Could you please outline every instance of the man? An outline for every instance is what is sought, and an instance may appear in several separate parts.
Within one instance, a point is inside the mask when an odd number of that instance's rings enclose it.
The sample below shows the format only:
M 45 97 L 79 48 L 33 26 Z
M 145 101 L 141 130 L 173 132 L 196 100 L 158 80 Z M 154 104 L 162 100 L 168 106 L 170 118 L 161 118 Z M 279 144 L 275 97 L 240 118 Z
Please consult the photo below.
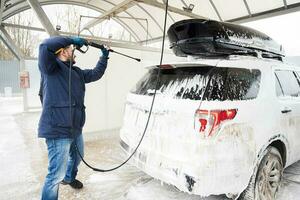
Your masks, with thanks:
M 49 165 L 47 174 L 42 192 L 42 200 L 54 200 L 58 199 L 58 193 L 59 183 L 68 184 L 75 189 L 79 189 L 84 186 L 80 181 L 76 179 L 79 164 L 81 160 L 76 150 L 75 145 L 76 144 L 82 156 L 83 154 L 83 147 L 82 128 L 85 122 L 85 108 L 84 103 L 85 87 L 85 83 L 96 81 L 100 79 L 104 73 L 106 68 L 109 52 L 106 48 L 102 50 L 102 56 L 94 69 L 81 70 L 80 68 L 73 66 L 71 70 L 71 105 L 69 99 L 69 77 L 70 61 L 74 63 L 74 57 L 72 58 L 73 45 L 81 47 L 88 42 L 80 37 L 71 38 L 58 36 L 47 39 L 40 45 L 39 50 L 38 64 L 41 75 L 41 88 L 40 90 L 43 108 L 38 129 L 38 136 L 45 139 L 47 145 Z M 70 104 L 72 112 L 70 113 Z

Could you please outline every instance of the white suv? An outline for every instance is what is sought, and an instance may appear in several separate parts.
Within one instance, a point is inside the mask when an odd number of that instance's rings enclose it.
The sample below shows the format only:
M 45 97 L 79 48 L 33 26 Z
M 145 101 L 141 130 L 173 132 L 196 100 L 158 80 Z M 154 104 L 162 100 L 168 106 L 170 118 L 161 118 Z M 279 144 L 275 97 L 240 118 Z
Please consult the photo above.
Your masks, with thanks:
M 289 165 L 300 159 L 300 141 L 297 135 L 300 128 L 300 69 L 286 64 L 279 59 L 257 57 L 250 55 L 233 55 L 225 58 L 211 58 L 197 59 L 184 63 L 177 63 L 160 66 L 160 81 L 157 90 L 155 102 L 147 131 L 141 145 L 135 155 L 134 160 L 135 165 L 153 177 L 175 186 L 181 190 L 189 193 L 204 196 L 222 194 L 235 198 L 269 200 L 274 199 L 280 185 L 283 169 Z M 154 65 L 128 95 L 125 110 L 124 122 L 120 134 L 122 147 L 130 154 L 138 143 L 144 130 L 156 85 L 156 79 L 159 67 Z

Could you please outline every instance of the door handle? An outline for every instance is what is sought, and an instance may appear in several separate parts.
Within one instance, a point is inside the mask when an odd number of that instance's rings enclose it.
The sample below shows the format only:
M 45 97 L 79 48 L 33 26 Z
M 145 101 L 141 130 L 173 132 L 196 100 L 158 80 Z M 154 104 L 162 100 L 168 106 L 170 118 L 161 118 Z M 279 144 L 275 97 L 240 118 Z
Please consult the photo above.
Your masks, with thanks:
M 285 110 L 281 110 L 281 111 L 283 114 L 291 112 L 292 110 L 288 108 L 283 109 Z

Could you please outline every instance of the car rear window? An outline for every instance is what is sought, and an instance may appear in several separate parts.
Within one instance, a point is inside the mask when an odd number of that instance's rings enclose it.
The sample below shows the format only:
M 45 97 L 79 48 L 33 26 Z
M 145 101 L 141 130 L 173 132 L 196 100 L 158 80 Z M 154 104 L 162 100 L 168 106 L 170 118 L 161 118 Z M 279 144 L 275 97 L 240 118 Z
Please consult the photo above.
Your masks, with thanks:
M 158 86 L 157 94 L 177 99 L 182 99 L 201 100 L 201 99 L 213 101 L 238 100 L 247 100 L 256 98 L 259 90 L 261 74 L 259 70 L 253 70 L 242 68 L 219 68 L 208 66 L 202 67 L 186 67 L 170 69 L 162 69 Z M 131 92 L 141 95 L 148 95 L 150 96 L 154 94 L 158 69 L 156 68 L 148 71 L 148 73 L 139 81 Z M 204 95 L 202 94 L 206 91 Z

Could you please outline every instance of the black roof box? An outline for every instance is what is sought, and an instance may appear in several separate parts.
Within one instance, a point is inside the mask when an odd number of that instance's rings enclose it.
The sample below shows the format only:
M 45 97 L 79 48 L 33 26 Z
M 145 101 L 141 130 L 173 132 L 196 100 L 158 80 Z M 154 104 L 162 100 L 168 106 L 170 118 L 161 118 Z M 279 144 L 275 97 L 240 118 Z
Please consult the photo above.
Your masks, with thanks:
M 265 34 L 250 28 L 230 23 L 214 21 L 215 20 L 195 19 L 188 20 L 185 20 L 174 23 L 168 30 L 168 36 L 170 43 L 170 47 L 177 56 L 185 57 L 189 55 L 194 56 L 215 56 L 245 53 L 252 53 L 259 51 L 271 56 L 284 56 L 284 52 L 281 46 L 268 36 Z

